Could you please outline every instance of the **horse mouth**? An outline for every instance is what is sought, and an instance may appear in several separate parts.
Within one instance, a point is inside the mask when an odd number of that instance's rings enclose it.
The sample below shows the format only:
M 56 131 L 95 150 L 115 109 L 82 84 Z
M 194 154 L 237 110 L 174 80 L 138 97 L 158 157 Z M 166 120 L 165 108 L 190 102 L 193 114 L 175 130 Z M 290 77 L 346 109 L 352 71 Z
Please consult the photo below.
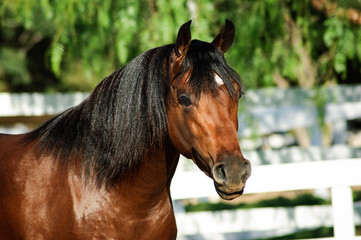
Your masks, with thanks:
M 214 181 L 214 183 L 216 191 L 221 198 L 225 200 L 232 200 L 242 195 L 244 190 L 244 186 L 241 190 L 237 189 L 236 191 L 233 191 L 225 186 Z M 207 163 L 198 151 L 194 148 L 192 148 L 192 150 L 193 160 L 196 164 L 203 172 L 214 180 L 212 175 L 212 171 L 209 169 L 209 165 Z M 214 161 L 210 155 L 210 159 L 214 162 Z
M 222 187 L 216 183 L 215 182 L 215 187 L 216 191 L 221 198 L 225 200 L 232 200 L 239 197 L 243 194 L 244 188 L 238 191 L 230 192 L 232 191 L 227 192 L 220 189 Z

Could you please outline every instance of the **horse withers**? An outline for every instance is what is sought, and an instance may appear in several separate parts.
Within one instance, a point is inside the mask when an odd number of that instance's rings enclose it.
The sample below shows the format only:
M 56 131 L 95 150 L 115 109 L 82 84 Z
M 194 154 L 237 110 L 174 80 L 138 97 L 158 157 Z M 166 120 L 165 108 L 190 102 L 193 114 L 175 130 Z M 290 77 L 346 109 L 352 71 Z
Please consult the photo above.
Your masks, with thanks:
M 82 103 L 65 111 L 31 132 L 18 135 L 0 135 L 0 239 L 175 239 L 177 231 L 170 193 L 170 185 L 181 153 L 191 159 L 207 175 L 213 179 L 216 191 L 224 199 L 231 200 L 241 195 L 251 171 L 249 161 L 244 158 L 239 147 L 237 132 L 238 122 L 237 117 L 238 101 L 242 94 L 242 86 L 238 74 L 227 65 L 224 56 L 232 44 L 234 36 L 234 26 L 228 19 L 224 28 L 211 43 L 191 39 L 190 21 L 181 26 L 178 33 L 176 43 L 152 49 L 138 56 L 125 66 L 104 79 Z

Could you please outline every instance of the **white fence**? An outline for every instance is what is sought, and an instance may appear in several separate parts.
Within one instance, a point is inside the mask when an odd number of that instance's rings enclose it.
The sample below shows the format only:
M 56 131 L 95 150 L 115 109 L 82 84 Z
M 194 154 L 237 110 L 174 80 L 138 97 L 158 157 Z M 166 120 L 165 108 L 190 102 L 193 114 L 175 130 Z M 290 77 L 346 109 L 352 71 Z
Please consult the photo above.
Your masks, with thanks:
M 179 207 L 176 212 L 180 239 L 248 239 L 273 236 L 272 235 L 291 233 L 296 230 L 314 228 L 325 226 L 334 226 L 334 233 L 335 239 L 355 239 L 355 223 L 361 224 L 361 204 L 353 206 L 351 186 L 361 185 L 361 159 L 344 159 L 313 162 L 258 166 L 253 167 L 251 176 L 246 185 L 245 194 L 323 188 L 330 188 L 332 193 L 332 208 L 327 206 L 302 206 L 294 208 L 277 208 L 211 212 L 184 213 Z M 177 171 L 171 184 L 172 195 L 177 207 L 177 200 L 193 198 L 217 197 L 212 180 L 199 171 Z
M 285 131 L 296 128 L 303 127 L 311 127 L 318 124 L 318 118 L 321 117 L 319 112 L 322 111 L 322 116 L 325 122 L 336 124 L 341 123 L 348 119 L 352 119 L 361 118 L 361 85 L 356 85 L 352 86 L 336 86 L 317 91 L 306 89 L 297 88 L 291 89 L 285 89 L 269 88 L 257 90 L 251 90 L 246 92 L 245 98 L 241 101 L 244 107 L 243 112 L 240 113 L 239 130 L 240 137 L 252 135 L 254 131 L 260 134 L 266 134 L 279 131 Z M 245 125 L 243 122 L 248 122 L 251 124 Z

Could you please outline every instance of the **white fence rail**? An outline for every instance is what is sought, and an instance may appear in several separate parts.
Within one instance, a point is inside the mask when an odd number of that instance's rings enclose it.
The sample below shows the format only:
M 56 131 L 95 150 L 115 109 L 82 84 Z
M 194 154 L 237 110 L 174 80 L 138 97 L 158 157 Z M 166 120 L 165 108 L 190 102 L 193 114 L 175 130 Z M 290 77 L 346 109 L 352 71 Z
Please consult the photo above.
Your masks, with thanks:
M 30 93 L 20 93 L 16 94 L 12 93 L 0 93 L 0 117 L 28 116 L 34 116 L 53 115 L 58 114 L 69 108 L 74 106 L 78 104 L 84 100 L 89 94 L 87 93 L 60 93 L 52 94 Z
M 215 235 L 220 239 L 247 239 L 264 236 L 278 229 L 277 234 L 289 233 L 297 229 L 313 228 L 323 226 L 334 226 L 334 233 L 335 239 L 355 239 L 355 223 L 361 224 L 361 206 L 358 205 L 355 213 L 352 198 L 351 186 L 361 185 L 361 159 L 344 159 L 327 161 L 260 166 L 253 167 L 252 174 L 247 183 L 244 194 L 322 188 L 330 188 L 332 193 L 332 208 L 325 206 L 311 206 L 297 207 L 293 209 L 276 208 L 245 210 L 195 213 L 187 214 L 181 211 L 176 212 L 179 231 L 179 239 L 198 239 L 196 236 L 203 236 L 199 239 L 215 239 Z M 217 196 L 212 180 L 199 171 L 177 171 L 173 179 L 171 188 L 173 199 L 178 199 L 213 197 Z
M 321 116 L 319 111 L 323 111 L 323 118 L 325 122 L 332 123 L 338 123 L 350 119 L 361 118 L 361 85 L 355 85 L 353 86 L 336 86 L 317 91 L 299 88 L 285 89 L 270 88 L 247 91 L 244 99 L 241 101 L 244 107 L 243 112 L 240 113 L 239 136 L 250 136 L 255 131 L 259 134 L 267 134 L 279 131 L 285 131 L 296 128 L 303 127 L 310 127 L 318 124 L 318 118 Z M 251 122 L 251 125 L 244 125 L 246 121 Z

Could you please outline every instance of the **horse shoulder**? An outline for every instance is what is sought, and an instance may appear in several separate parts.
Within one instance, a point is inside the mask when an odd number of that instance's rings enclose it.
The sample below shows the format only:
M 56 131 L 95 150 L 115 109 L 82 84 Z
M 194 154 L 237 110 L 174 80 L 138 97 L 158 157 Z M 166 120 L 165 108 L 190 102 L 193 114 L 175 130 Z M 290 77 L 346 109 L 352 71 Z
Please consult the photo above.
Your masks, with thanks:
M 64 226 L 71 227 L 71 211 L 69 211 L 70 200 L 68 187 L 64 184 L 65 174 L 57 168 L 50 156 L 38 156 L 34 151 L 35 143 L 24 144 L 24 139 L 25 135 L 8 135 L 0 134 L 0 185 L 1 189 L 0 194 L 0 223 L 8 227 L 7 233 L 0 229 L 0 238 L 4 236 L 12 236 L 9 238 L 28 239 L 45 239 L 52 236 L 64 228 Z
M 144 200 L 148 202 L 152 200 L 144 196 L 139 195 L 134 192 L 133 188 L 124 183 L 122 186 L 116 186 L 110 190 L 96 186 L 90 182 L 85 182 L 79 173 L 71 171 L 68 176 L 68 181 L 70 188 L 70 192 L 73 203 L 74 214 L 77 231 L 84 238 L 129 239 L 175 239 L 177 231 L 172 207 L 169 200 L 169 196 L 165 189 L 164 193 L 160 195 L 160 200 L 152 207 L 144 207 Z

